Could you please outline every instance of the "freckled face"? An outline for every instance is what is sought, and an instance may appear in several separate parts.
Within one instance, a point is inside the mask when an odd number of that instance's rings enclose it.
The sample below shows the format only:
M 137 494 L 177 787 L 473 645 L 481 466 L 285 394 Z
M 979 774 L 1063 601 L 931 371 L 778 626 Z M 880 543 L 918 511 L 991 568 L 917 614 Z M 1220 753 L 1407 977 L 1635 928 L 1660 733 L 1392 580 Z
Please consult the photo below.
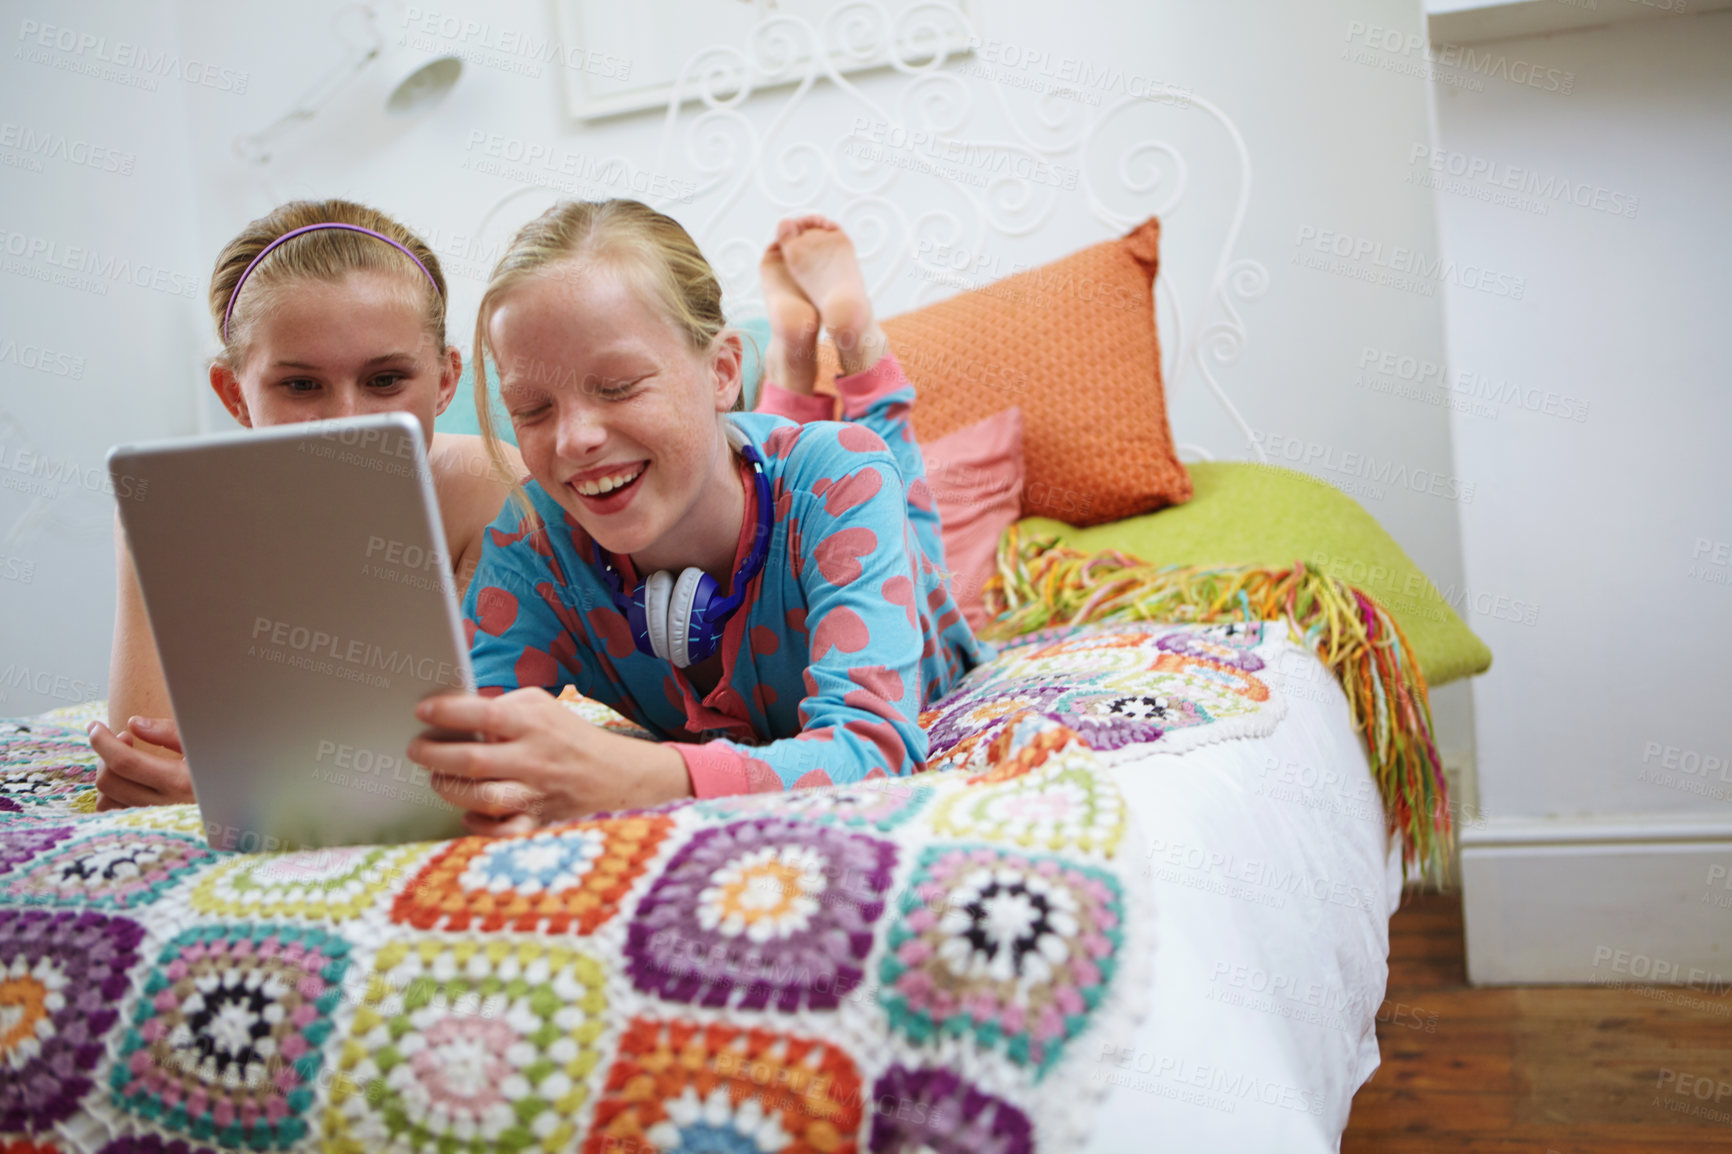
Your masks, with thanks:
M 456 350 L 442 348 L 427 332 L 418 293 L 406 290 L 401 278 L 384 272 L 355 272 L 338 281 L 303 281 L 282 285 L 250 327 L 243 368 L 232 391 L 217 390 L 238 420 L 251 427 L 392 412 L 408 412 L 420 421 L 430 445 L 436 415 L 444 410 L 455 390 L 462 360 Z
M 718 366 L 718 353 L 697 353 L 628 276 L 603 268 L 580 268 L 557 264 L 513 289 L 489 319 L 489 341 L 501 372 L 501 398 L 513 424 L 525 463 L 537 482 L 604 548 L 658 568 L 701 563 L 719 550 L 729 557 L 739 530 L 739 486 L 717 414 L 727 411 L 739 389 L 738 375 Z

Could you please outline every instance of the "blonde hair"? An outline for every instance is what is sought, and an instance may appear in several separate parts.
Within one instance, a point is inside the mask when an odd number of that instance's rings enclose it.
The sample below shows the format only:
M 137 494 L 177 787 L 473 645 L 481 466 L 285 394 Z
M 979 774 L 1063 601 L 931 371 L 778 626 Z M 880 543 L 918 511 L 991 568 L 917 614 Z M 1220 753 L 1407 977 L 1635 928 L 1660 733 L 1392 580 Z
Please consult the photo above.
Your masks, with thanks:
M 265 311 L 271 297 L 285 285 L 297 280 L 335 281 L 358 270 L 399 272 L 416 283 L 424 300 L 424 326 L 442 354 L 446 346 L 446 284 L 436 256 L 422 240 L 398 222 L 369 207 L 342 199 L 318 201 L 291 201 L 249 224 L 218 254 L 207 301 L 224 350 L 220 358 L 237 371 L 243 362 L 252 323 Z M 368 228 L 400 242 L 421 261 L 434 284 L 401 251 L 375 238 L 347 230 L 319 230 L 296 237 L 273 250 L 246 278 L 224 335 L 223 324 L 235 287 L 250 264 L 270 243 L 298 228 L 321 223 L 343 223 Z
M 483 441 L 496 473 L 510 482 L 512 498 L 528 519 L 536 516 L 517 477 L 512 476 L 493 422 L 487 380 L 487 332 L 493 314 L 508 292 L 554 263 L 569 263 L 578 274 L 597 267 L 621 268 L 639 275 L 650 297 L 695 353 L 703 354 L 726 329 L 720 281 L 688 232 L 675 219 L 633 199 L 613 199 L 599 202 L 563 201 L 520 228 L 492 273 L 477 311 L 473 360 L 475 409 Z M 743 388 L 732 408 L 743 409 Z

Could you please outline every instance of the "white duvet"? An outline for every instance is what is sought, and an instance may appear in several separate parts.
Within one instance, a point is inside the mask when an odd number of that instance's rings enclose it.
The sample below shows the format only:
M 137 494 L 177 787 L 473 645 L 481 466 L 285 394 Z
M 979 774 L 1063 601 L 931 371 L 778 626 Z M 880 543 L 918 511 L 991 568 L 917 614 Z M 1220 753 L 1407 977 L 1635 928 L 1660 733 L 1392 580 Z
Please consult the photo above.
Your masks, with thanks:
M 1337 1150 L 1354 1094 L 1380 1062 L 1375 1027 L 1387 980 L 1388 921 L 1400 897 L 1399 846 L 1386 836 L 1380 799 L 1338 683 L 1312 655 L 1291 649 L 1268 680 L 1288 699 L 1286 713 L 1270 735 L 1217 742 L 1176 754 L 1138 751 L 1113 769 L 1149 845 L 1144 879 L 1154 897 L 1153 957 L 1145 1017 L 1128 1046 L 1099 1046 L 1090 1075 L 1106 1088 L 1086 1150 L 1100 1154 L 1117 1151 L 1300 1154 Z

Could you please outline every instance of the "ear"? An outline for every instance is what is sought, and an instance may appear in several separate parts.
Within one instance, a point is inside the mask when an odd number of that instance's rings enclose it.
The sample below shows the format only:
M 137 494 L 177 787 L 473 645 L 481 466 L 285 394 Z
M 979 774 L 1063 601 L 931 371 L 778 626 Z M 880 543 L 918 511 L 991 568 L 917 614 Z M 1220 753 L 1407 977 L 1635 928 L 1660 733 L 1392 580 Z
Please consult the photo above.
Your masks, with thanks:
M 252 428 L 253 422 L 238 377 L 230 366 L 219 360 L 211 364 L 209 371 L 209 384 L 227 410 L 243 427 Z
M 436 415 L 440 415 L 447 409 L 454 397 L 461 378 L 463 359 L 460 350 L 455 346 L 448 346 L 445 351 L 444 363 L 442 367 L 436 410 Z
M 712 343 L 710 351 L 710 362 L 716 412 L 729 412 L 743 387 L 743 344 L 739 331 L 729 328 L 720 332 Z

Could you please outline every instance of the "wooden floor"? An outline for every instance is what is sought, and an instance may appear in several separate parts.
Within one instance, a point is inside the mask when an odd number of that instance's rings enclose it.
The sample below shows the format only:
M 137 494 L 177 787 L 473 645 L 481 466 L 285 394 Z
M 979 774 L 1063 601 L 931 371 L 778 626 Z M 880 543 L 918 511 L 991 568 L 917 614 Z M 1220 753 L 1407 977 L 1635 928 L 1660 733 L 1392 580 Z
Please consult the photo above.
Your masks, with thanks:
M 1582 987 L 1469 988 L 1466 984 L 1459 894 L 1411 897 L 1392 921 L 1390 979 L 1378 1030 L 1383 1065 L 1355 1097 L 1342 1148 L 1343 1154 L 1432 1154 L 1439 1151 L 1539 1154 L 1681 1154 L 1732 1150 L 1732 991 L 1709 993 L 1677 987 L 1604 988 Z

